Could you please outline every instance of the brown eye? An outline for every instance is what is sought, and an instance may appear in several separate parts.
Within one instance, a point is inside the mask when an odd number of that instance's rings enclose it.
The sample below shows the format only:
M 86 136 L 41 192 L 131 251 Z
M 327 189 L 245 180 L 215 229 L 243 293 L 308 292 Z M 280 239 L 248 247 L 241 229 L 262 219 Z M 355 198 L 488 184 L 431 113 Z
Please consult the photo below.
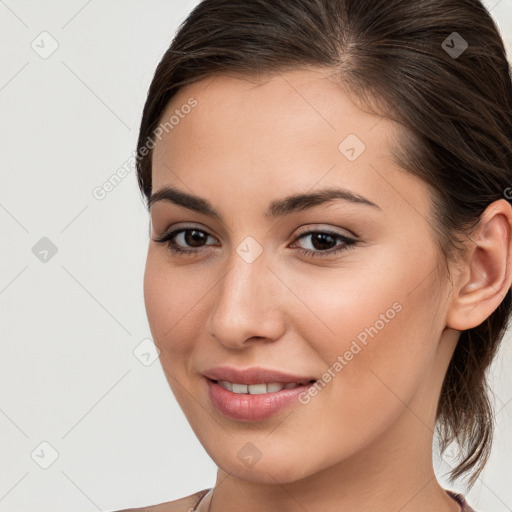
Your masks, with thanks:
M 327 231 L 310 231 L 300 235 L 296 240 L 301 240 L 310 237 L 312 249 L 299 248 L 300 254 L 316 257 L 328 257 L 350 248 L 354 247 L 357 241 L 341 234 Z M 335 243 L 338 240 L 342 242 L 339 244 Z
M 315 233 L 311 235 L 311 241 L 314 249 L 319 250 L 326 250 L 330 249 L 336 245 L 336 238 L 328 233 L 322 233 L 318 232 L 320 233 Z
M 208 235 L 202 231 L 195 229 L 191 230 L 187 229 L 177 233 L 179 234 L 184 233 L 183 239 L 186 244 L 193 247 L 200 247 L 202 243 L 207 240 Z
M 185 227 L 163 234 L 161 237 L 154 239 L 155 242 L 167 245 L 170 251 L 175 254 L 189 255 L 193 256 L 202 252 L 204 247 L 208 247 L 204 244 L 210 236 L 213 240 L 213 236 L 202 230 L 200 230 L 195 227 Z

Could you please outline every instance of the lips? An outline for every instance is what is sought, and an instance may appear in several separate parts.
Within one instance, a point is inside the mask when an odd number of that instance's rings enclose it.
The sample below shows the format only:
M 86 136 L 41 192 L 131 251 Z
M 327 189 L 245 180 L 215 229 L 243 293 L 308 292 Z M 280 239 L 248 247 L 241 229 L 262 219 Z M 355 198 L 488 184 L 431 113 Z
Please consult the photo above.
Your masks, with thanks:
M 297 403 L 299 395 L 309 388 L 317 379 L 310 375 L 302 374 L 295 374 L 259 367 L 254 367 L 242 369 L 226 366 L 220 366 L 208 370 L 203 373 L 207 386 L 209 398 L 218 411 L 226 417 L 237 421 L 248 422 L 265 420 L 291 406 Z
M 228 381 L 218 380 L 220 381 L 210 381 L 216 383 L 225 389 L 234 393 L 241 394 L 262 394 L 272 392 L 278 392 L 284 389 L 293 389 L 300 386 L 302 384 L 290 383 L 284 384 L 278 383 L 256 384 L 247 385 L 243 384 L 232 383 Z
M 309 383 L 316 380 L 314 376 L 301 375 L 288 373 L 278 370 L 273 370 L 260 367 L 252 367 L 244 369 L 238 369 L 234 367 L 220 366 L 204 371 L 203 375 L 214 382 L 221 381 L 227 381 L 232 383 L 249 385 L 256 384 L 283 383 L 282 384 L 296 383 L 301 385 Z
M 315 385 L 311 383 L 288 389 L 283 389 L 279 391 L 255 394 L 247 393 L 236 393 L 224 388 L 220 384 L 209 378 L 205 378 L 208 396 L 211 402 L 224 417 L 241 422 L 250 422 L 266 420 L 292 406 L 297 406 L 301 394 L 306 392 L 309 387 Z

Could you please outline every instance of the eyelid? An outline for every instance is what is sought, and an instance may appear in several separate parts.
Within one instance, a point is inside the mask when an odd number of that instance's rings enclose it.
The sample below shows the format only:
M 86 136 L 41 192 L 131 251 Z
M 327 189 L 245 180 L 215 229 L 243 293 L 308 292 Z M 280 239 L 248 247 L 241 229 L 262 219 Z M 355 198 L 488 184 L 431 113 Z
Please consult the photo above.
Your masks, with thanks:
M 169 235 L 171 233 L 184 230 L 196 230 L 204 232 L 210 236 L 217 238 L 219 237 L 213 234 L 211 229 L 203 226 L 192 223 L 186 223 L 180 224 L 182 223 L 175 224 L 167 228 L 162 231 L 161 235 L 158 235 L 158 239 L 159 238 Z
M 295 237 L 294 241 L 302 235 L 308 233 L 320 231 L 343 237 L 351 237 L 359 239 L 358 235 L 352 231 L 346 228 L 333 228 L 332 226 L 320 223 L 316 225 L 312 225 L 309 223 L 298 227 L 298 232 L 296 228 L 290 235 L 290 238 L 295 231 Z M 182 224 L 178 223 L 178 224 L 164 230 L 160 236 L 162 237 L 176 231 L 191 229 L 195 229 L 203 231 L 209 235 L 218 239 L 217 235 L 212 234 L 210 229 L 193 223 L 186 223 Z M 343 229 L 348 233 L 339 232 L 335 229 Z
M 330 233 L 339 236 L 343 237 L 359 239 L 358 235 L 352 231 L 346 228 L 336 227 L 320 223 L 315 225 L 311 225 L 311 222 L 300 227 L 296 235 L 298 237 L 303 234 L 308 233 L 320 231 Z M 337 231 L 343 229 L 344 232 Z
M 207 238 L 213 238 L 217 240 L 219 238 L 212 234 L 208 230 L 196 225 L 186 223 L 182 225 L 174 225 L 170 228 L 166 229 L 160 236 L 153 238 L 153 241 L 160 243 L 166 243 L 170 246 L 174 246 L 176 251 L 184 253 L 187 252 L 191 255 L 200 253 L 204 251 L 209 247 L 218 247 L 217 243 L 211 244 L 207 243 L 203 246 L 194 249 L 186 248 L 179 249 L 180 245 L 169 241 L 184 232 L 194 230 L 203 232 Z M 293 247 L 303 239 L 318 233 L 324 233 L 342 242 L 342 247 L 350 248 L 359 243 L 359 237 L 348 230 L 352 235 L 347 235 L 339 232 L 328 227 L 306 225 L 300 226 L 299 231 L 294 237 L 287 247 Z M 299 251 L 319 256 L 323 253 L 324 256 L 335 255 L 338 251 L 332 249 L 327 251 L 318 251 L 299 248 Z
M 327 258 L 325 259 L 334 258 L 340 254 L 354 249 L 358 247 L 360 242 L 357 236 L 355 237 L 347 236 L 327 228 L 320 227 L 316 228 L 310 227 L 309 229 L 304 228 L 296 235 L 294 239 L 288 247 L 294 247 L 294 244 L 306 237 L 319 233 L 324 233 L 342 242 L 333 248 L 325 251 L 319 251 L 312 249 L 297 248 L 298 253 L 309 258 Z M 199 256 L 205 252 L 207 248 L 212 246 L 207 244 L 198 248 L 183 248 L 175 242 L 171 242 L 172 239 L 182 233 L 188 231 L 202 231 L 207 237 L 217 238 L 208 231 L 193 225 L 184 225 L 167 229 L 163 234 L 152 240 L 158 243 L 166 245 L 169 251 L 175 255 L 191 257 Z

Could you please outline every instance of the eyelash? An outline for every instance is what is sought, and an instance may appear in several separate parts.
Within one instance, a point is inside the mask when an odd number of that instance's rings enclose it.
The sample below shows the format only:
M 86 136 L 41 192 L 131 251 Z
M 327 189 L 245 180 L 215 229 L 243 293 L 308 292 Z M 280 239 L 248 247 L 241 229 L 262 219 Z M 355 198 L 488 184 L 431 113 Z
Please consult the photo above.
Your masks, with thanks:
M 294 242 L 309 235 L 318 234 L 326 234 L 345 242 L 336 248 L 323 251 L 298 248 L 299 251 L 302 255 L 314 257 L 329 257 L 349 249 L 353 249 L 358 242 L 355 240 L 340 234 L 328 231 L 317 230 L 315 231 L 308 231 L 303 233 L 294 240 Z M 181 232 L 196 231 L 209 235 L 206 231 L 193 227 L 184 227 L 164 234 L 160 237 L 153 240 L 161 244 L 166 244 L 171 253 L 176 255 L 193 256 L 204 251 L 202 248 L 196 249 L 183 249 L 171 240 L 175 236 Z

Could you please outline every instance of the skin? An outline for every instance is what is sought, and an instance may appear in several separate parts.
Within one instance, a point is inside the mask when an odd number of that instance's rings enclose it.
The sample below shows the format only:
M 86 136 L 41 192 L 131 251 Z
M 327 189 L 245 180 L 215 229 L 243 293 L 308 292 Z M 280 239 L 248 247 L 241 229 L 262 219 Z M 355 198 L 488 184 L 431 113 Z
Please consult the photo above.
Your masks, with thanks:
M 167 184 L 209 200 L 222 217 L 223 222 L 166 201 L 155 202 L 151 208 L 151 233 L 144 279 L 146 312 L 165 375 L 195 434 L 219 468 L 210 512 L 259 511 L 345 511 L 455 512 L 461 509 L 435 480 L 431 452 L 436 409 L 442 382 L 461 331 L 478 325 L 498 307 L 511 283 L 511 206 L 503 199 L 490 204 L 463 260 L 450 268 L 453 287 L 447 275 L 445 259 L 434 242 L 428 185 L 395 165 L 389 151 L 395 135 L 399 141 L 399 127 L 393 121 L 361 111 L 340 86 L 319 69 L 296 69 L 257 80 L 220 74 L 183 87 L 166 107 L 162 120 L 194 96 L 199 104 L 157 143 L 153 155 L 153 193 Z M 321 378 L 364 329 L 374 325 L 397 302 L 402 308 L 307 405 L 298 403 L 265 421 L 241 422 L 224 417 L 211 403 L 202 371 L 219 365 L 267 367 Z M 270 202 L 294 193 L 315 191 L 326 186 L 344 187 L 373 201 L 379 208 L 338 200 L 277 219 L 263 216 Z M 152 240 L 187 223 L 209 235 L 196 245 L 182 234 L 173 237 L 177 245 L 202 251 L 193 256 L 173 255 L 166 245 Z M 360 241 L 349 249 L 325 258 L 301 255 L 299 248 L 322 252 L 344 243 L 336 237 L 323 247 L 313 235 L 298 238 L 303 232 L 334 232 Z M 357 159 L 350 162 L 337 147 L 352 132 L 367 146 Z M 235 250 L 248 235 L 254 238 L 264 251 L 249 264 Z M 262 455 L 251 467 L 236 455 L 250 441 Z

